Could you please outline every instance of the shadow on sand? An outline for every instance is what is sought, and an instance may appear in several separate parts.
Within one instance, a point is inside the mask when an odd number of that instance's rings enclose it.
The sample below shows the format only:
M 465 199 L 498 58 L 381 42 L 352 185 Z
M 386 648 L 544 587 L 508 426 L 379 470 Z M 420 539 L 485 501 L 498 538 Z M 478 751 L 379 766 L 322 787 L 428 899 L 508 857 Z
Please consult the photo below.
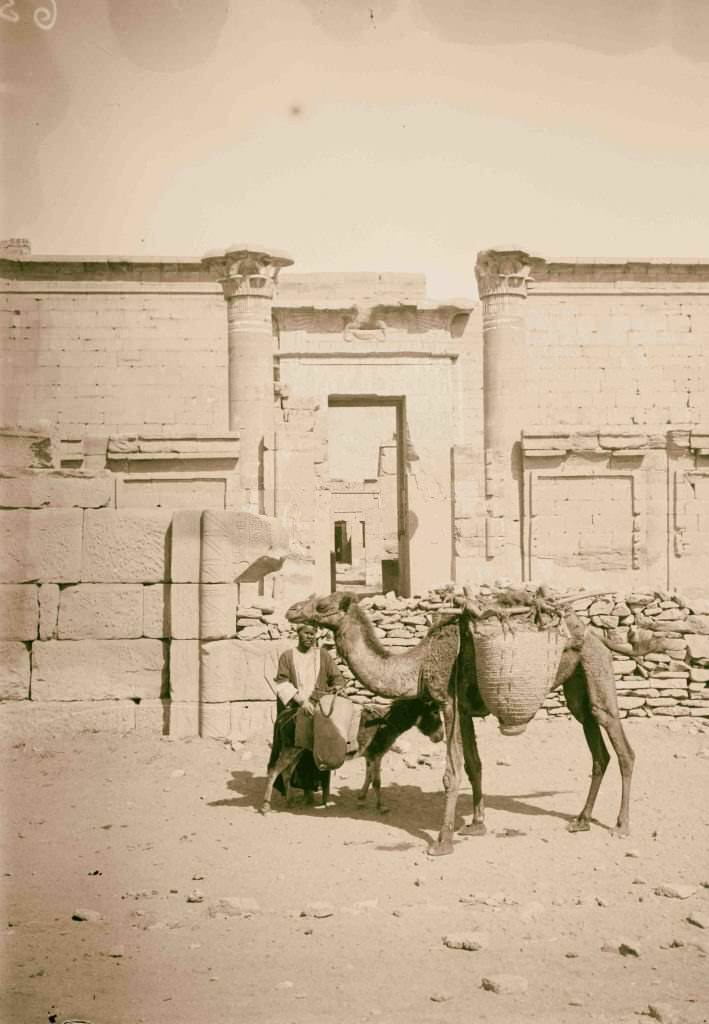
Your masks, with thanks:
M 434 839 L 442 819 L 445 797 L 442 789 L 438 792 L 426 791 L 415 785 L 390 783 L 383 788 L 383 799 L 389 813 L 380 813 L 376 810 L 374 793 L 370 791 L 366 803 L 360 804 L 357 800 L 358 789 L 347 785 L 338 785 L 334 777 L 334 792 L 327 807 L 305 805 L 299 797 L 289 810 L 280 794 L 274 793 L 272 814 L 289 813 L 328 820 L 339 819 L 377 821 L 389 827 L 400 829 L 418 843 L 428 844 Z M 500 811 L 525 817 L 536 816 L 555 818 L 569 824 L 576 816 L 550 809 L 537 802 L 569 792 L 568 790 L 547 790 L 514 795 L 486 795 L 485 800 L 486 810 Z M 265 777 L 244 770 L 232 771 L 227 787 L 235 796 L 208 802 L 210 807 L 251 808 L 256 811 L 260 808 L 265 786 Z M 458 826 L 463 825 L 462 817 L 472 815 L 471 794 L 462 789 L 459 801 Z M 526 834 L 520 829 L 495 829 L 495 822 L 487 821 L 489 832 L 500 838 Z M 375 847 L 380 850 L 398 851 L 413 847 L 414 843 L 404 841 Z

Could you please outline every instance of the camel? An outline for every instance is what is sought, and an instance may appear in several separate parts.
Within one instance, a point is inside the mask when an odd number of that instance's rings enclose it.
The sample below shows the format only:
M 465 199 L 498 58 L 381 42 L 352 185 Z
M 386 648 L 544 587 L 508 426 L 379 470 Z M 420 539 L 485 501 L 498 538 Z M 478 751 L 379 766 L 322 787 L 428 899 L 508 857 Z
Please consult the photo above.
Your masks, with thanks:
M 339 592 L 324 596 L 313 596 L 290 607 L 285 615 L 291 623 L 308 621 L 333 632 L 337 649 L 357 678 L 374 693 L 385 697 L 414 698 L 424 693 L 443 710 L 448 757 L 443 782 L 446 798 L 444 816 L 438 839 L 427 851 L 433 856 L 452 854 L 456 808 L 464 766 L 473 792 L 473 817 L 458 834 L 473 836 L 485 834 L 482 768 L 474 728 L 474 718 L 489 714 L 478 687 L 475 663 L 473 620 L 477 610 L 473 601 L 465 601 L 459 615 L 453 615 L 432 627 L 420 643 L 400 654 L 387 651 L 377 639 L 373 626 L 353 593 Z M 567 825 L 570 832 L 588 831 L 598 792 L 610 758 L 601 730 L 605 730 L 618 760 L 622 782 L 621 801 L 614 834 L 628 835 L 631 780 L 635 756 L 620 722 L 611 652 L 601 637 L 587 628 L 572 611 L 564 616 L 569 635 L 550 692 L 562 686 L 570 713 L 581 723 L 592 758 L 592 772 L 589 790 L 582 811 Z
M 347 760 L 364 755 L 366 762 L 365 780 L 357 798 L 359 803 L 363 805 L 371 784 L 375 793 L 377 811 L 382 814 L 388 813 L 388 808 L 383 804 L 381 792 L 381 764 L 384 756 L 402 734 L 415 726 L 435 743 L 443 740 L 443 724 L 438 706 L 430 700 L 419 698 L 395 701 L 385 713 L 379 713 L 371 709 L 363 708 L 357 735 L 357 750 L 347 754 Z M 271 809 L 271 799 L 275 781 L 281 773 L 284 777 L 287 806 L 291 805 L 290 779 L 303 749 L 296 747 L 285 748 L 268 774 L 261 813 L 268 813 Z M 326 806 L 329 798 L 329 781 L 323 784 L 321 805 Z

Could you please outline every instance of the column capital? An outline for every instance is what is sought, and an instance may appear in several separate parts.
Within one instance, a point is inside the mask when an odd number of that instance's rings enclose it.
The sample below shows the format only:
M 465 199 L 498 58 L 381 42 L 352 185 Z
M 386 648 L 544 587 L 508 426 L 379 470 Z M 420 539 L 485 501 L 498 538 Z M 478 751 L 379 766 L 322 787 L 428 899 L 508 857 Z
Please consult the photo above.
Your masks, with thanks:
M 496 250 L 490 249 L 478 253 L 475 270 L 480 300 L 483 300 L 491 296 L 511 295 L 526 298 L 528 285 L 533 280 L 531 276 L 532 256 L 521 250 Z
M 210 251 L 202 260 L 202 265 L 217 278 L 223 289 L 226 300 L 239 296 L 257 296 L 272 299 L 280 270 L 293 264 L 293 259 L 281 252 L 274 250 L 268 251 L 260 247 L 239 244 L 230 246 L 226 250 Z

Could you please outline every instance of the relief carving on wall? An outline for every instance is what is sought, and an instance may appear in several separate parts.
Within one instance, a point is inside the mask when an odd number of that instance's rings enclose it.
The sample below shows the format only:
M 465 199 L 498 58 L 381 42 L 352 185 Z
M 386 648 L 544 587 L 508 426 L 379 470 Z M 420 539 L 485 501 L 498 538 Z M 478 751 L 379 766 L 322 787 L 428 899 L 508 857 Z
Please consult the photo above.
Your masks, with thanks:
M 387 324 L 375 316 L 375 307 L 354 306 L 354 315 L 345 323 L 343 335 L 345 341 L 350 342 L 357 340 L 383 342 L 386 338 Z

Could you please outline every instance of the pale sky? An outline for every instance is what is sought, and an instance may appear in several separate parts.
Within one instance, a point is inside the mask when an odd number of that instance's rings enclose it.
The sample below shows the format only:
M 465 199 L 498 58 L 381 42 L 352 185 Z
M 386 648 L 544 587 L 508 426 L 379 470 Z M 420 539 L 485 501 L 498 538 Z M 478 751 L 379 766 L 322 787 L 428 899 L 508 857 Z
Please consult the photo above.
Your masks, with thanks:
M 475 296 L 474 259 L 479 249 L 510 244 L 544 256 L 709 257 L 709 3 L 700 0 L 371 0 L 13 0 L 0 17 L 3 95 L 3 194 L 0 237 L 29 236 L 35 253 L 195 256 L 235 240 L 270 245 L 295 257 L 294 271 L 420 271 L 427 275 L 429 294 L 436 298 Z M 35 26 L 33 13 L 56 2 L 56 24 L 47 31 Z

